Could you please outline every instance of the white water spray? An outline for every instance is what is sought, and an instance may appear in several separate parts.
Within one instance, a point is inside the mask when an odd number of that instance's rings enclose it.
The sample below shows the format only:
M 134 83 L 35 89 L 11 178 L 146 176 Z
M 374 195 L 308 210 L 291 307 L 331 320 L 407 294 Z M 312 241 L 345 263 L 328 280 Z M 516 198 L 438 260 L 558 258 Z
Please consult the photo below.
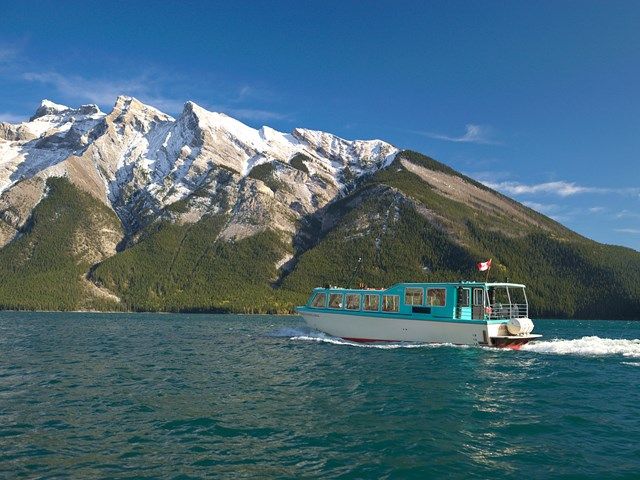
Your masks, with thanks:
M 616 339 L 602 338 L 595 336 L 586 336 L 581 338 L 570 340 L 556 339 L 549 341 L 539 341 L 527 344 L 522 347 L 523 350 L 540 353 L 567 355 L 590 356 L 599 356 L 622 355 L 626 357 L 640 358 L 640 339 Z

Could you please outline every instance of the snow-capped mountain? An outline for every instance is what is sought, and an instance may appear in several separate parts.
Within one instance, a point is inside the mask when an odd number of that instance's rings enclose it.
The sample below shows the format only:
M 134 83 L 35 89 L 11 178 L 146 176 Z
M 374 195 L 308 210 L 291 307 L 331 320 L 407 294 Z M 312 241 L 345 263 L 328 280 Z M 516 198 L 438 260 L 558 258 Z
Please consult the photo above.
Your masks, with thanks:
M 36 174 L 83 150 L 88 143 L 87 133 L 95 127 L 104 116 L 96 105 L 86 105 L 77 109 L 73 109 L 44 100 L 29 121 L 16 125 L 4 123 L 0 124 L 0 191 L 4 191 L 22 179 L 31 177 Z
M 125 231 L 131 235 L 160 216 L 182 222 L 194 222 L 207 212 L 229 213 L 229 221 L 221 236 L 228 238 L 246 237 L 269 226 L 292 233 L 299 218 L 314 212 L 345 192 L 358 178 L 390 164 L 399 150 L 381 140 L 349 141 L 328 133 L 298 128 L 289 133 L 282 133 L 266 126 L 257 130 L 221 113 L 210 112 L 192 102 L 187 102 L 177 119 L 130 97 L 120 96 L 109 114 L 105 114 L 95 105 L 84 105 L 76 109 L 44 100 L 29 121 L 17 124 L 0 123 L 0 246 L 11 240 L 28 219 L 31 211 L 45 194 L 45 179 L 52 176 L 63 176 L 113 209 L 121 220 Z

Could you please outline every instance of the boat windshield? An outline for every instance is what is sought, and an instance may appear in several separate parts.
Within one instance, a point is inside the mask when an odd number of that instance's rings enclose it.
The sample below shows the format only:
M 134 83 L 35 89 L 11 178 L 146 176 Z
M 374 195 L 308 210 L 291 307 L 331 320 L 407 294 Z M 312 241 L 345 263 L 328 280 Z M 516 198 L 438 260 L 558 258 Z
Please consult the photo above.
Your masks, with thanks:
M 528 316 L 528 304 L 524 288 L 517 286 L 492 286 L 488 288 L 488 300 L 490 309 L 488 311 L 490 318 L 495 319 L 522 318 Z

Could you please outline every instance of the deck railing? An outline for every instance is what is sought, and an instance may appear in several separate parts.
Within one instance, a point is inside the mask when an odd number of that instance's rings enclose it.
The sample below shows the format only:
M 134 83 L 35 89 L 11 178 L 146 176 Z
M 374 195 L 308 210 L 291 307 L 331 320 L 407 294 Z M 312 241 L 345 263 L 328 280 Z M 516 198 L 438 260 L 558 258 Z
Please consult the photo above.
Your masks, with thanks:
M 501 303 L 495 303 L 490 305 L 491 309 L 488 315 L 488 319 L 499 319 L 522 318 L 528 318 L 528 303 L 515 303 L 511 304 Z

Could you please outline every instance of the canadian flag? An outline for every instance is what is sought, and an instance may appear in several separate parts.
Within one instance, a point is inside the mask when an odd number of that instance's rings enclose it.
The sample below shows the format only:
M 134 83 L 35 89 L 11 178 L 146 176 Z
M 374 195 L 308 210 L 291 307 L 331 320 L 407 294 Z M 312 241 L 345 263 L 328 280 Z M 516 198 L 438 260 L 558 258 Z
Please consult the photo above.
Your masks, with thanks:
M 491 259 L 487 260 L 489 261 L 483 262 L 478 262 L 476 266 L 478 271 L 486 271 L 490 269 L 491 267 Z

